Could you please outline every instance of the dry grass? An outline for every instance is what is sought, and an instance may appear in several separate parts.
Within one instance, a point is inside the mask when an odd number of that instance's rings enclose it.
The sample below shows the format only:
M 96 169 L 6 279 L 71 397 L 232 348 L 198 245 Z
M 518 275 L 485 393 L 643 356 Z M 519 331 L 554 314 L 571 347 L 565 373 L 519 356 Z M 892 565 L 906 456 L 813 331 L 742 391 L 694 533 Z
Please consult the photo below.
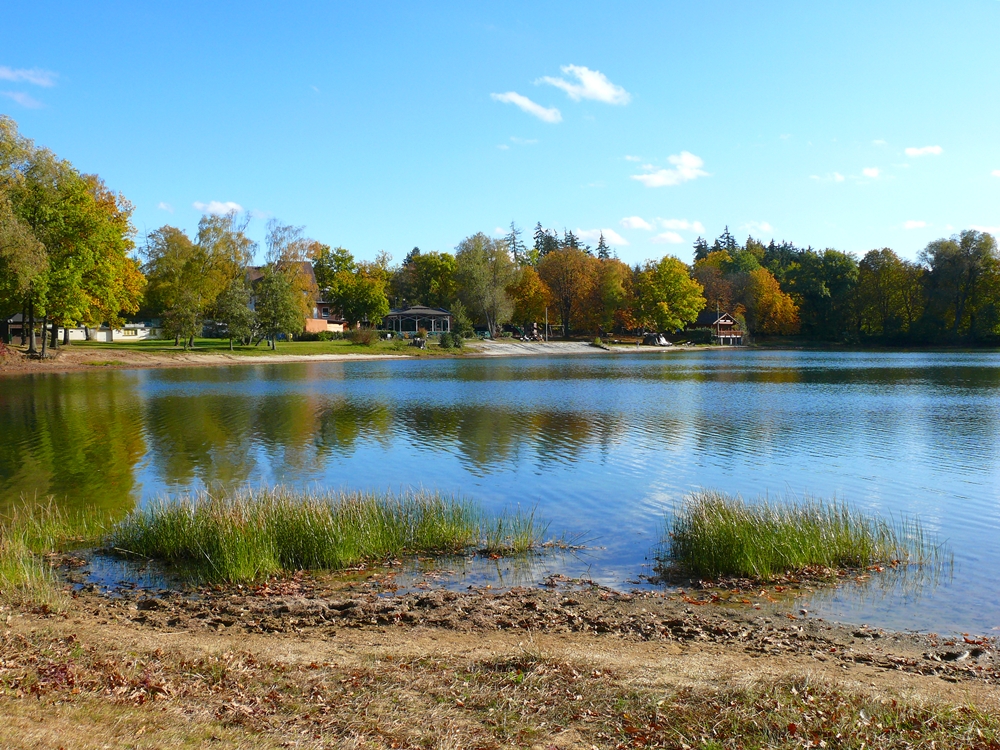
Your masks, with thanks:
M 0 724 L 0 745 L 21 747 L 194 746 L 210 741 L 213 747 L 497 748 L 543 746 L 754 748 L 846 747 L 851 748 L 1000 748 L 1000 720 L 970 706 L 921 705 L 804 679 L 777 679 L 722 690 L 705 687 L 664 690 L 637 687 L 628 675 L 523 649 L 499 658 L 387 656 L 346 658 L 345 663 L 285 661 L 248 652 L 222 651 L 197 655 L 163 648 L 134 651 L 82 644 L 78 639 L 33 632 L 0 636 L 0 709 L 7 720 Z

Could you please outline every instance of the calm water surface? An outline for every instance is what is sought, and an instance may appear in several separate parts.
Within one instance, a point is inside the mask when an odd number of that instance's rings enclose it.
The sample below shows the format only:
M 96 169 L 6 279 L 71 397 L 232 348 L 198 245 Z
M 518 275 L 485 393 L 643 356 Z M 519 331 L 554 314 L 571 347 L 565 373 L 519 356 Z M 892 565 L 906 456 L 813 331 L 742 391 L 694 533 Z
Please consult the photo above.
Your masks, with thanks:
M 868 586 L 823 593 L 807 603 L 819 616 L 896 628 L 989 633 L 1000 625 L 1000 456 L 1000 355 L 991 353 L 829 353 L 730 351 L 613 356 L 318 363 L 167 370 L 101 371 L 0 380 L 0 504 L 14 503 L 21 494 L 52 494 L 69 506 L 99 505 L 122 512 L 152 497 L 204 486 L 283 483 L 304 487 L 399 489 L 418 485 L 470 496 L 495 509 L 520 505 L 551 521 L 551 532 L 585 535 L 593 549 L 584 555 L 552 557 L 530 574 L 536 579 L 549 572 L 586 575 L 610 585 L 630 587 L 648 567 L 666 512 L 697 487 L 715 488 L 744 494 L 837 496 L 869 511 L 916 514 L 955 551 L 955 573 L 934 586 Z

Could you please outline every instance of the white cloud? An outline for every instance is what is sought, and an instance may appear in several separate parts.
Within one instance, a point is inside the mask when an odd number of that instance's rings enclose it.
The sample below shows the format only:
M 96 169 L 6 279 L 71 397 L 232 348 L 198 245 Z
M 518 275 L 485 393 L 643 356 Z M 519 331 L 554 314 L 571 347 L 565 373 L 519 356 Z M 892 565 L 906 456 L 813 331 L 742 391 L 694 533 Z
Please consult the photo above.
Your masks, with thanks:
M 174 209 L 172 205 L 166 202 L 160 201 L 157 206 L 157 209 L 173 213 Z
M 39 69 L 15 69 L 5 66 L 0 66 L 0 80 L 4 80 L 14 82 L 24 82 L 44 87 L 50 87 L 55 85 L 56 73 Z
M 903 223 L 903 228 L 907 230 L 917 229 L 924 228 L 928 226 L 927 222 L 920 220 L 909 220 Z
M 586 99 L 599 101 L 614 105 L 626 105 L 631 99 L 630 94 L 621 87 L 611 83 L 604 74 L 583 66 L 567 65 L 561 67 L 562 72 L 576 79 L 576 83 L 560 78 L 545 76 L 535 83 L 547 83 L 565 91 L 569 97 L 575 101 Z
M 710 174 L 700 168 L 705 164 L 701 158 L 687 151 L 683 151 L 678 155 L 672 155 L 667 159 L 675 167 L 671 169 L 662 169 L 651 171 L 647 174 L 633 175 L 632 179 L 642 182 L 647 187 L 673 186 Z M 651 170 L 655 169 L 650 165 L 645 165 L 644 169 Z
M 862 174 L 866 177 L 873 179 L 877 179 L 880 175 L 880 169 L 875 167 L 871 167 L 869 168 L 862 168 Z
M 512 91 L 501 94 L 491 93 L 491 98 L 497 101 L 505 103 L 513 104 L 522 110 L 548 123 L 557 123 L 561 122 L 562 118 L 560 111 L 556 108 L 546 108 L 515 92 Z
M 231 201 L 223 202 L 214 200 L 207 203 L 196 201 L 192 205 L 195 209 L 205 214 L 224 215 L 231 212 L 235 212 L 239 213 L 243 211 L 243 207 L 239 204 Z
M 26 93 L 20 92 L 5 91 L 0 93 L 2 95 L 13 100 L 22 106 L 33 109 L 40 108 L 44 105 L 43 104 Z
M 511 142 L 517 145 L 534 145 L 538 143 L 538 139 L 529 139 L 512 136 L 510 138 Z
M 681 219 L 657 219 L 664 229 L 671 230 L 688 230 L 700 233 L 704 233 L 706 228 L 698 221 L 691 222 Z
M 1000 235 L 1000 226 L 971 225 L 971 229 L 981 232 L 983 232 L 995 235 Z
M 641 157 L 632 155 L 627 155 L 623 158 L 627 161 L 632 162 L 640 162 L 642 161 Z
M 495 147 L 500 150 L 509 150 L 510 147 L 506 144 L 499 144 Z
M 750 221 L 745 224 L 744 228 L 751 232 L 764 233 L 769 233 L 773 232 L 773 227 L 767 222 Z
M 780 134 L 779 137 L 782 140 L 787 140 L 791 138 L 791 134 Z
M 838 172 L 833 172 L 826 175 L 822 177 L 818 175 L 810 175 L 810 179 L 819 181 L 823 181 L 844 182 L 846 178 Z
M 506 234 L 507 230 L 501 227 L 495 227 L 494 232 L 495 235 L 497 235 L 501 236 Z
M 942 147 L 936 145 L 931 146 L 919 147 L 909 147 L 905 149 L 905 154 L 910 157 L 917 157 L 925 155 L 940 155 L 943 151 Z
M 658 244 L 681 244 L 685 242 L 682 236 L 676 232 L 668 231 L 657 235 L 652 238 L 651 242 Z
M 992 176 L 996 177 L 1000 177 L 1000 169 L 996 169 L 991 172 Z
M 883 146 L 887 145 L 887 141 L 881 139 L 877 139 L 873 141 L 873 145 L 878 146 Z
M 599 228 L 588 230 L 577 229 L 576 233 L 579 238 L 584 241 L 596 244 L 599 240 L 600 235 L 603 233 L 605 239 L 610 245 L 624 246 L 628 246 L 629 242 L 612 228 Z
M 631 216 L 621 219 L 620 223 L 622 227 L 632 229 L 637 229 L 652 230 L 653 227 L 647 222 L 639 216 Z

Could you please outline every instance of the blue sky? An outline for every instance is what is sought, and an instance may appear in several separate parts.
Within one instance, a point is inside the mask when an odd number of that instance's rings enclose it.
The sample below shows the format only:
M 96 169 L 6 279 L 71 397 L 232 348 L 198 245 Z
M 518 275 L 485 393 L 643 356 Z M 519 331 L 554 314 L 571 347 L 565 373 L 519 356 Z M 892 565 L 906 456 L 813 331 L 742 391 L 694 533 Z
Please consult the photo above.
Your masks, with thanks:
M 384 249 L 400 260 L 410 248 L 450 250 L 466 235 L 518 223 L 529 235 L 534 225 L 609 235 L 620 258 L 633 262 L 670 253 L 689 261 L 695 236 L 715 237 L 727 224 L 734 233 L 856 252 L 887 246 L 912 259 L 929 241 L 969 227 L 1000 229 L 1000 1 L 954 2 L 755 3 L 349 3 L 212 5 L 201 3 L 11 3 L 5 8 L 0 53 L 0 111 L 17 119 L 22 132 L 124 193 L 133 202 L 139 234 L 167 223 L 193 231 L 202 212 L 232 203 L 253 214 L 253 236 L 262 238 L 267 216 L 305 227 L 307 235 L 367 258 Z

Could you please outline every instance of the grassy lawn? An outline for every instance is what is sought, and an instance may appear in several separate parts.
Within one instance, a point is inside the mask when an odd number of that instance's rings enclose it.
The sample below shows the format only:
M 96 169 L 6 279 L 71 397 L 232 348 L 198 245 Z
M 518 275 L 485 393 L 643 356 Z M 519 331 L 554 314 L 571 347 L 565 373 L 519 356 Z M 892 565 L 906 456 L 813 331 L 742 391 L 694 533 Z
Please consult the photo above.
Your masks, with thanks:
M 379 341 L 372 345 L 356 344 L 348 340 L 324 341 L 303 341 L 279 342 L 276 351 L 271 351 L 264 342 L 255 347 L 235 344 L 231 353 L 235 355 L 268 356 L 334 354 L 404 354 L 414 356 L 453 356 L 469 350 L 442 349 L 435 341 L 430 342 L 425 350 L 409 346 L 409 342 L 397 340 Z M 69 347 L 90 350 L 136 351 L 151 354 L 175 353 L 183 351 L 183 347 L 175 347 L 172 340 L 146 340 L 142 341 L 88 342 L 75 342 Z M 211 354 L 230 353 L 228 339 L 195 338 L 195 347 L 188 352 Z

